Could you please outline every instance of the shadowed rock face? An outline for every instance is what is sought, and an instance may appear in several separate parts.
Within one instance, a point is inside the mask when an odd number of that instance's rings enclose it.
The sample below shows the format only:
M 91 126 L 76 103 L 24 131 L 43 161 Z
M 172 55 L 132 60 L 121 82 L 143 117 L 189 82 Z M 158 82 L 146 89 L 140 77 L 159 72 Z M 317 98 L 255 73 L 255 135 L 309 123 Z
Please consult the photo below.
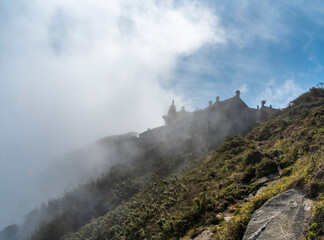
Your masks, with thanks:
M 305 197 L 302 192 L 292 189 L 270 199 L 259 209 L 253 214 L 246 231 L 243 240 L 295 240 L 300 238 L 306 231 L 311 217 L 311 210 L 313 205 L 311 200 L 306 198 Z

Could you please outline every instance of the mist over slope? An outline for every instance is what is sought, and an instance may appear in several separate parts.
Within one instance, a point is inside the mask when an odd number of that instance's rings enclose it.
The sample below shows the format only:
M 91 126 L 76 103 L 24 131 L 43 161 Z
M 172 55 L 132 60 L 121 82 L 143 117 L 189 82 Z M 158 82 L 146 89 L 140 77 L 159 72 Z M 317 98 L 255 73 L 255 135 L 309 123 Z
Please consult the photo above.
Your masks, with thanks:
M 211 146 L 203 152 L 193 152 L 190 141 L 184 141 L 180 144 L 173 142 L 163 142 L 144 146 L 135 136 L 124 136 L 109 138 L 102 141 L 113 141 L 115 154 L 120 162 L 104 175 L 96 180 L 79 186 L 59 199 L 52 200 L 31 212 L 26 218 L 24 225 L 20 227 L 13 225 L 2 231 L 0 235 L 3 239 L 22 239 L 29 235 L 33 239 L 168 239 L 178 239 L 185 236 L 195 236 L 207 227 L 212 230 L 215 239 L 241 239 L 252 213 L 268 199 L 288 189 L 297 187 L 314 200 L 318 207 L 314 214 L 314 219 L 318 227 L 309 227 L 314 239 L 320 239 L 323 234 L 322 195 L 324 188 L 323 176 L 324 170 L 323 148 L 324 142 L 324 89 L 314 88 L 291 102 L 289 106 L 268 120 L 260 123 L 248 133 L 243 136 L 230 137 L 219 147 Z M 263 185 L 260 180 L 270 174 L 274 174 L 279 177 L 270 185 Z M 132 144 L 131 151 L 125 151 L 123 143 Z M 224 217 L 232 216 L 230 221 L 224 221 Z
M 324 174 L 324 90 L 314 88 L 290 103 L 288 107 L 269 120 L 260 124 L 244 136 L 229 137 L 222 145 L 196 157 L 185 171 L 174 175 L 155 178 L 141 191 L 133 197 L 105 215 L 93 220 L 77 232 L 66 235 L 63 239 L 178 239 L 186 235 L 192 238 L 200 233 L 207 227 L 213 231 L 214 238 L 227 240 L 241 239 L 253 212 L 261 206 L 266 200 L 288 189 L 297 188 L 301 190 L 310 198 L 314 200 L 316 207 L 314 211 L 314 223 L 305 234 L 305 238 L 320 239 L 324 236 L 324 217 L 323 212 Z M 274 173 L 278 177 L 269 184 L 265 184 L 261 179 Z M 40 231 L 35 239 L 40 239 L 50 232 Z M 224 221 L 225 216 L 231 216 L 229 221 Z
M 62 155 L 92 142 L 104 136 L 134 131 L 142 131 L 149 126 L 156 126 L 162 123 L 160 116 L 167 106 L 169 100 L 175 96 L 174 90 L 167 87 L 171 80 L 180 57 L 190 55 L 205 45 L 211 43 L 219 43 L 223 41 L 218 21 L 205 6 L 188 2 L 174 4 L 170 2 L 136 0 L 132 1 L 118 0 L 79 1 L 51 0 L 46 1 L 34 0 L 6 0 L 0 2 L 0 80 L 0 107 L 2 114 L 0 128 L 0 188 L 1 192 L 0 205 L 0 227 L 18 221 L 26 213 L 40 203 L 61 194 L 70 187 L 70 182 L 50 193 L 48 187 L 38 186 L 38 175 L 43 172 Z M 182 97 L 177 93 L 177 100 L 183 102 Z
M 74 151 L 54 160 L 42 173 L 37 176 L 36 181 L 38 180 L 40 188 L 42 189 L 43 193 L 47 190 L 49 195 L 57 196 L 62 195 L 62 190 L 68 191 L 72 190 L 72 188 L 90 181 L 93 181 L 105 174 L 109 171 L 111 167 L 117 164 L 123 164 L 132 162 L 137 156 L 141 154 L 142 149 L 140 149 L 137 139 L 137 133 L 127 133 L 129 134 L 111 136 L 99 140 L 81 149 Z

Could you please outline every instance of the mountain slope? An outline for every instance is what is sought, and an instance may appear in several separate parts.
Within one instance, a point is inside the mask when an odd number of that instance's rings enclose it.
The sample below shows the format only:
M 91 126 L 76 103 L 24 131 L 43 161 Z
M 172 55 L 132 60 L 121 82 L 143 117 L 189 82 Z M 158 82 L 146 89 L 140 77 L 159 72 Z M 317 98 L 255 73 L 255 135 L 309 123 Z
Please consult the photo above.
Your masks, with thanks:
M 187 145 L 184 141 L 180 151 L 173 151 L 172 144 L 163 144 L 147 146 L 142 144 L 137 138 L 130 136 L 121 136 L 116 139 L 129 147 L 126 150 L 122 148 L 115 153 L 126 156 L 130 159 L 112 167 L 108 173 L 95 181 L 80 185 L 72 191 L 67 193 L 60 199 L 51 200 L 40 208 L 35 210 L 28 214 L 22 227 L 19 234 L 28 237 L 32 233 L 31 239 L 58 239 L 66 233 L 77 230 L 92 219 L 100 216 L 114 209 L 123 202 L 128 200 L 136 193 L 142 189 L 156 177 L 168 176 L 175 172 L 181 172 L 182 167 L 192 160 L 193 155 L 187 151 Z M 131 145 L 128 141 L 131 140 Z
M 12 225 L 0 232 L 0 239 L 23 239 L 27 237 L 38 240 L 67 239 L 192 239 L 207 228 L 215 239 L 241 239 L 253 212 L 270 198 L 290 188 L 299 188 L 315 201 L 314 221 L 306 235 L 311 239 L 320 239 L 323 234 L 323 184 L 324 170 L 323 164 L 324 126 L 324 90 L 314 88 L 295 100 L 286 108 L 267 121 L 261 123 L 244 136 L 229 137 L 221 146 L 212 148 L 205 153 L 194 153 L 192 143 L 188 141 L 159 143 L 145 146 L 134 136 L 127 136 L 114 138 L 118 146 L 127 146 L 127 151 L 122 147 L 116 152 L 117 158 L 130 159 L 121 164 L 117 165 L 99 179 L 80 186 L 59 199 L 53 200 L 29 213 L 22 228 Z
M 314 88 L 295 100 L 285 109 L 269 120 L 260 124 L 243 137 L 229 137 L 225 143 L 207 153 L 201 155 L 194 160 L 183 174 L 156 176 L 141 191 L 109 213 L 92 221 L 77 232 L 66 235 L 63 239 L 178 239 L 187 235 L 194 236 L 207 227 L 213 229 L 215 239 L 241 239 L 243 235 L 252 213 L 262 205 L 268 199 L 290 188 L 300 188 L 310 197 L 316 201 L 315 222 L 311 227 L 308 236 L 314 239 L 320 239 L 323 234 L 323 201 L 324 185 L 323 181 L 324 169 L 324 90 Z M 271 174 L 278 174 L 275 180 L 264 178 Z

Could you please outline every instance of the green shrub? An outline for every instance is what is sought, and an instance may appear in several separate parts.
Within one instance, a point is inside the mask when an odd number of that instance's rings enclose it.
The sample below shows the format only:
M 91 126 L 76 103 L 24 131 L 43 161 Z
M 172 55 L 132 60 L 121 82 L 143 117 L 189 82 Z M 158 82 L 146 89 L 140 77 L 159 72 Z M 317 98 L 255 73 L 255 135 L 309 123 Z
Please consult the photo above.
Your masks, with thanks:
M 260 162 L 263 156 L 260 151 L 250 150 L 247 154 L 244 160 L 244 164 L 247 165 L 256 164 Z
M 270 175 L 271 174 L 276 173 L 278 170 L 278 165 L 276 161 L 268 158 L 263 158 L 261 162 L 256 166 L 256 177 L 259 178 Z

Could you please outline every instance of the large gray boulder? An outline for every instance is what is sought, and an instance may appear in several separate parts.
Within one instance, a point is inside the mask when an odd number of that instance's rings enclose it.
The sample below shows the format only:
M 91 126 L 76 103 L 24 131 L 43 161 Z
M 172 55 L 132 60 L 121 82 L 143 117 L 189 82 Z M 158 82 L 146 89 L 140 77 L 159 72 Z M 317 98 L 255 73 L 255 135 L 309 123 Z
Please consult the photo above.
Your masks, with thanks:
M 310 211 L 313 205 L 311 200 L 306 198 L 302 192 L 294 189 L 291 189 L 267 201 L 263 206 L 253 213 L 252 217 L 247 227 L 243 240 L 297 240 L 304 234 L 308 227 L 312 216 Z

